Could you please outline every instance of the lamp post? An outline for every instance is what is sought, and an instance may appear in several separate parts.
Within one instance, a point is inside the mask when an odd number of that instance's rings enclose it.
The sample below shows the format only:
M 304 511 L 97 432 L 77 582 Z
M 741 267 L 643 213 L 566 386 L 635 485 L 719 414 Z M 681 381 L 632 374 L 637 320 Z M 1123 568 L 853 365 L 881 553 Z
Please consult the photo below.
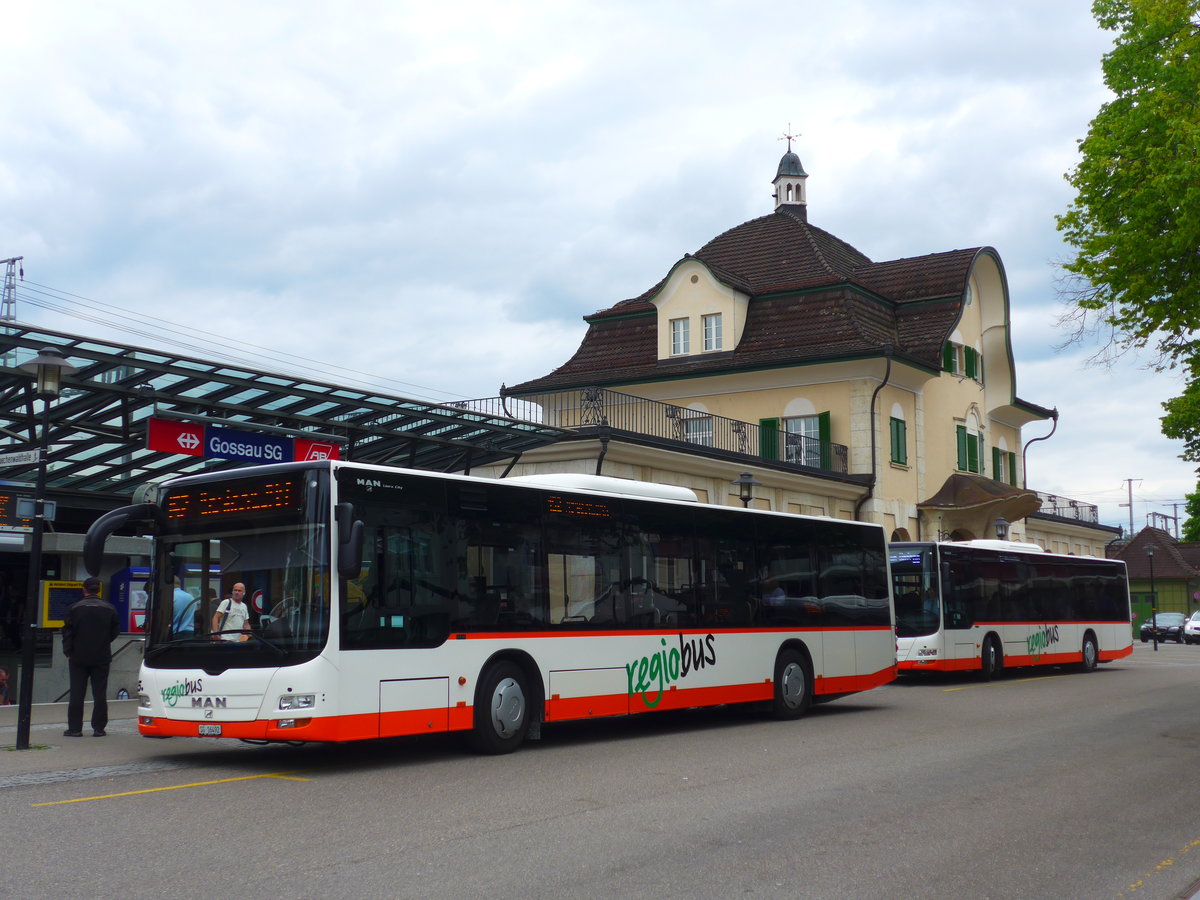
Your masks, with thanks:
M 38 356 L 19 367 L 36 376 L 35 397 L 41 399 L 43 404 L 38 455 L 38 463 L 31 536 L 26 601 L 26 626 L 21 645 L 21 677 L 18 702 L 18 722 L 15 749 L 20 750 L 29 749 L 32 709 L 35 650 L 38 622 L 40 583 L 44 526 L 44 508 L 47 474 L 47 455 L 49 444 L 50 403 L 60 394 L 62 376 L 77 371 L 55 347 L 45 347 Z
M 1157 611 L 1157 602 L 1154 581 L 1154 571 L 1153 564 L 1156 545 L 1151 543 L 1146 546 L 1146 551 L 1149 563 L 1150 585 L 1150 596 L 1152 608 L 1152 634 L 1154 651 L 1158 652 Z
M 753 498 L 753 488 L 762 485 L 755 480 L 751 473 L 747 472 L 743 472 L 735 479 L 730 484 L 737 486 L 739 498 L 743 504 L 744 508 L 748 508 L 749 504 Z

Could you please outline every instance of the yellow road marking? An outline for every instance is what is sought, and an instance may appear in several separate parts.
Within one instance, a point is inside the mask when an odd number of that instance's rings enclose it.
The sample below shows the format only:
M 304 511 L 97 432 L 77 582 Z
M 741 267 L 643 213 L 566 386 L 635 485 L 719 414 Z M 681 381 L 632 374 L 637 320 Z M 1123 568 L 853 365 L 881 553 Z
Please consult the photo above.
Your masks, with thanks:
M 306 782 L 312 779 L 292 775 L 291 773 L 281 772 L 236 777 L 217 780 L 130 791 L 96 796 L 31 804 L 32 807 L 43 807 L 117 798 L 144 794 L 230 783 L 265 778 L 271 778 Z
M 991 686 L 1002 686 L 1006 684 L 1015 684 L 1031 682 L 1040 680 L 1051 676 L 1044 675 L 1040 675 L 1022 679 L 1007 679 L 976 684 L 959 686 L 950 688 L 944 688 L 942 692 L 952 692 L 964 690 L 981 688 Z

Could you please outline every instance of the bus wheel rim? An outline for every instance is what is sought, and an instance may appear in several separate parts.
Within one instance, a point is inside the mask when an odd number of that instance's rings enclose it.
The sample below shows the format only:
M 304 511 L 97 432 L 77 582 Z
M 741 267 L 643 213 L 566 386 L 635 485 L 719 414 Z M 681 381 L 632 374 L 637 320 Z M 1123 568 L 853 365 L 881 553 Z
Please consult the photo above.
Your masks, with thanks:
M 799 707 L 803 701 L 805 690 L 805 681 L 803 669 L 798 663 L 792 662 L 785 667 L 781 676 L 781 693 L 784 704 L 789 708 L 793 709 Z
M 493 694 L 491 708 L 491 720 L 496 733 L 504 738 L 517 732 L 522 724 L 525 713 L 525 699 L 520 685 L 514 678 L 504 678 L 497 684 Z

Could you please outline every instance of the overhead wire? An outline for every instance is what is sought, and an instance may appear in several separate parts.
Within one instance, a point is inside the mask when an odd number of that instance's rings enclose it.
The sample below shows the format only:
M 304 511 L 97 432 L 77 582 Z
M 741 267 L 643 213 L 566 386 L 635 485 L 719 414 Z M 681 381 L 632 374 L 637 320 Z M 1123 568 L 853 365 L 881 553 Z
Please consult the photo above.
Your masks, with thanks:
M 325 361 L 293 354 L 221 335 L 27 280 L 18 283 L 15 293 L 18 302 L 94 324 L 119 333 L 146 339 L 157 344 L 179 348 L 195 354 L 198 345 L 204 345 L 204 356 L 246 367 L 244 356 L 229 352 L 229 347 L 239 347 L 284 368 L 276 369 L 272 373 L 302 380 L 309 379 L 314 371 L 326 375 L 340 383 L 349 382 L 356 386 L 378 389 L 381 384 L 397 385 L 408 391 L 415 390 L 442 395 L 441 399 L 429 395 L 419 398 L 439 403 L 448 403 L 470 398 L 443 390 L 361 371 Z M 123 320 L 130 324 L 115 324 L 114 319 Z

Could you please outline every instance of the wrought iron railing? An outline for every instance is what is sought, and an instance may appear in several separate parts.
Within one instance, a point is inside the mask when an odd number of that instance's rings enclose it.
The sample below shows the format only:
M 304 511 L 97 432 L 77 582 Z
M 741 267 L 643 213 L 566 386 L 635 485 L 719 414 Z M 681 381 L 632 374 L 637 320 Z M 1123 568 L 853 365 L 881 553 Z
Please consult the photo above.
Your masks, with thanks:
M 600 426 L 699 447 L 704 447 L 756 458 L 810 467 L 841 474 L 848 473 L 848 451 L 846 446 L 779 429 L 762 426 L 680 406 L 594 387 L 584 389 L 545 393 L 518 398 L 510 397 L 488 398 L 456 402 L 454 406 L 490 415 L 501 416 L 570 429 Z
M 1040 513 L 1076 520 L 1091 524 L 1098 524 L 1098 509 L 1096 505 L 1082 503 L 1071 499 L 1039 491 L 1036 494 L 1041 501 Z

